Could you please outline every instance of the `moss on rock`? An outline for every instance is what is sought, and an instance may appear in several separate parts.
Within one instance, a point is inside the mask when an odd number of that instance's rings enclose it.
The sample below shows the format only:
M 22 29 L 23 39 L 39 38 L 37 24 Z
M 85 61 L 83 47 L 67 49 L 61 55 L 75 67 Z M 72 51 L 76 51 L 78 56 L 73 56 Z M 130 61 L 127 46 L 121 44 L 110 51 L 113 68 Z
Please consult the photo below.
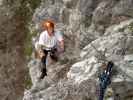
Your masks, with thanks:
M 130 29 L 132 33 L 133 31 L 133 23 L 131 23 L 128 27 L 129 31 Z

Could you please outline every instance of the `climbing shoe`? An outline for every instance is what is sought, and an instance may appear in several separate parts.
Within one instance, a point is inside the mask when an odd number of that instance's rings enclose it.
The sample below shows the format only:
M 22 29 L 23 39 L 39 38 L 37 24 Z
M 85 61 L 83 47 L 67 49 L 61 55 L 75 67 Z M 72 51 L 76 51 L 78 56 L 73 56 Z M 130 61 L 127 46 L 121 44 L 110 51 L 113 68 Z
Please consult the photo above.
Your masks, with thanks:
M 40 76 L 40 79 L 43 79 L 46 75 L 47 77 L 47 73 L 43 73 L 43 71 Z

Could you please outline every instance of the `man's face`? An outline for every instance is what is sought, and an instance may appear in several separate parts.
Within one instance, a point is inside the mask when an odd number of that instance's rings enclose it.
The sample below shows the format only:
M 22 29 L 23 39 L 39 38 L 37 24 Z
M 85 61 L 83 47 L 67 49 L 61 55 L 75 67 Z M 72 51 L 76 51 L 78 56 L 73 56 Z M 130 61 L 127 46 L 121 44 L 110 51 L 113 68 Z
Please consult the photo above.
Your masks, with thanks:
M 47 29 L 47 30 L 50 35 L 52 35 L 54 31 L 54 28 L 50 27 Z

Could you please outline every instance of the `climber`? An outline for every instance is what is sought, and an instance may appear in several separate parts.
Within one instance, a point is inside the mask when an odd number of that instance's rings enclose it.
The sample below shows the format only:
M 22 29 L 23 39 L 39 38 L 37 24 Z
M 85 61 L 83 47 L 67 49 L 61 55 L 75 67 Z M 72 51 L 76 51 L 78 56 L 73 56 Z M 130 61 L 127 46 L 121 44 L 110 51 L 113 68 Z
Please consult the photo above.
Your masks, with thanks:
M 103 72 L 99 77 L 100 85 L 99 83 L 100 88 L 100 92 L 99 99 L 97 100 L 103 100 L 105 91 L 107 87 L 111 82 L 112 68 L 114 65 L 115 64 L 111 61 L 109 61 L 107 65 L 105 70 Z
M 57 56 L 57 52 L 64 52 L 64 40 L 62 34 L 59 33 L 61 32 L 56 32 L 55 30 L 55 26 L 53 21 L 51 20 L 47 20 L 43 22 L 42 25 L 42 26 L 44 30 L 40 35 L 38 43 L 38 48 L 39 46 L 38 52 L 41 59 L 42 64 L 43 66 L 41 70 L 40 80 L 41 79 L 43 79 L 46 75 L 47 77 L 46 63 L 46 59 L 49 51 L 50 55 L 50 57 L 53 61 L 57 61 L 58 57 Z

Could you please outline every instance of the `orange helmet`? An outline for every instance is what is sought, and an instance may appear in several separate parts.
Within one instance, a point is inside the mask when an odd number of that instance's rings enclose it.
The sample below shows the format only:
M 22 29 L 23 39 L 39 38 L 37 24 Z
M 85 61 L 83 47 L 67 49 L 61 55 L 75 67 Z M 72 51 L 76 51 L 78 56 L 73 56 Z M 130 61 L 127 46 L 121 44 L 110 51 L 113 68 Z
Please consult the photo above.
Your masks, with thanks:
M 45 29 L 47 30 L 49 28 L 53 28 L 54 30 L 54 22 L 51 20 L 47 20 L 45 21 L 44 21 L 42 25 L 44 28 Z

